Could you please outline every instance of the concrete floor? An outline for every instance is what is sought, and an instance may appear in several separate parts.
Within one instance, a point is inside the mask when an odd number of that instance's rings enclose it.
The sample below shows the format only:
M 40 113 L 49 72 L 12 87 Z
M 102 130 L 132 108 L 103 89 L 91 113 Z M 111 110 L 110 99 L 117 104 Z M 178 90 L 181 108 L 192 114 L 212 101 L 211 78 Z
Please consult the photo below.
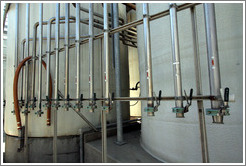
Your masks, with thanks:
M 108 153 L 108 162 L 113 163 L 160 163 L 160 161 L 154 158 L 145 151 L 141 146 L 139 140 L 140 142 L 140 130 L 136 131 L 133 131 L 128 133 L 124 133 L 124 139 L 127 143 L 121 146 L 119 146 L 114 143 L 116 139 L 116 136 L 114 136 L 108 137 L 107 147 Z M 101 161 L 101 139 L 94 141 L 86 143 L 85 144 L 85 162 L 88 163 L 100 163 Z

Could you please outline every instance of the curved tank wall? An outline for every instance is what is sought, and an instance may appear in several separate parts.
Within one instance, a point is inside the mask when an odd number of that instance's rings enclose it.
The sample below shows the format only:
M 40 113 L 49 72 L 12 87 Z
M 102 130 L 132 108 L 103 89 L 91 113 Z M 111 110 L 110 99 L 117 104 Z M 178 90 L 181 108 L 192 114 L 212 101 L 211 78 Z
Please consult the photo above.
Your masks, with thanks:
M 224 4 L 220 3 L 215 5 L 216 18 L 217 22 L 218 44 L 222 84 L 222 88 L 229 87 L 231 93 L 235 94 L 236 102 L 230 103 L 231 115 L 224 118 L 224 124 L 212 124 L 212 117 L 206 116 L 206 122 L 208 146 L 210 162 L 223 163 L 243 162 L 243 65 L 243 4 Z M 194 101 L 188 113 L 185 114 L 185 118 L 176 118 L 176 114 L 172 113 L 172 109 L 175 105 L 175 101 L 162 101 L 158 112 L 152 117 L 148 117 L 146 113 L 143 109 L 147 106 L 147 102 L 142 102 L 142 117 L 141 142 L 144 149 L 157 158 L 163 161 L 170 162 L 202 162 L 199 132 L 197 105 L 196 101 Z M 157 95 L 159 90 L 162 90 L 163 96 L 174 96 L 172 61 L 170 26 L 170 18 L 167 16 L 150 22 L 152 55 L 153 78 L 154 91 Z M 191 88 L 195 89 L 193 94 L 196 94 L 196 90 L 192 44 L 191 25 L 190 10 L 178 12 L 178 23 L 179 37 L 183 90 L 189 91 Z M 201 62 L 203 94 L 209 96 L 209 88 L 205 31 L 203 5 L 196 6 L 199 41 L 199 46 Z M 138 28 L 138 42 L 139 64 L 141 87 L 141 95 L 146 96 L 145 64 L 144 49 L 143 27 L 141 24 Z M 150 3 L 150 14 L 154 14 L 169 8 L 168 4 Z M 142 19 L 142 4 L 137 4 L 137 19 Z M 204 108 L 210 108 L 210 101 L 204 101 Z
M 4 129 L 7 135 L 16 136 L 18 135 L 15 116 L 10 112 L 14 110 L 13 99 L 13 90 L 14 66 L 14 58 L 15 52 L 14 48 L 15 30 L 15 4 L 12 4 L 8 13 L 8 44 L 7 48 L 8 50 L 7 61 L 6 86 L 6 96 L 7 104 L 6 102 Z M 83 128 L 88 128 L 88 126 L 73 110 L 65 111 L 64 109 L 60 108 L 58 112 L 58 136 L 78 135 L 78 129 Z M 44 108 L 42 117 L 38 117 L 35 113 L 37 109 L 30 111 L 29 118 L 29 126 L 28 133 L 29 137 L 49 137 L 53 136 L 53 124 L 52 120 L 53 112 L 51 109 L 51 126 L 46 126 L 46 109 Z M 88 43 L 81 46 L 81 92 L 84 97 L 89 97 L 89 84 L 88 80 L 89 70 Z M 95 92 L 99 98 L 102 96 L 101 84 L 102 80 L 100 74 L 101 70 L 100 61 L 103 54 L 103 39 L 94 40 L 95 49 L 94 61 L 95 81 Z M 121 58 L 121 68 L 126 69 L 121 72 L 123 82 L 127 82 L 126 84 L 122 84 L 122 96 L 129 96 L 129 88 L 127 46 L 120 44 Z M 76 59 L 75 48 L 70 49 L 70 64 L 69 68 L 70 72 L 69 78 L 70 82 L 70 97 L 75 99 L 76 91 L 75 81 L 76 71 Z M 21 49 L 21 42 L 25 37 L 26 34 L 25 29 L 26 16 L 25 18 L 26 4 L 19 4 L 19 46 L 18 51 L 20 57 Z M 98 109 L 96 109 L 94 113 L 90 113 L 85 109 L 89 102 L 83 102 L 84 107 L 80 112 L 91 122 L 96 126 L 100 125 L 101 102 L 97 102 Z M 30 38 L 33 38 L 33 25 L 39 21 L 39 3 L 32 3 L 30 6 Z M 65 59 L 65 52 L 60 53 L 59 80 L 59 89 L 64 94 L 64 76 L 65 69 L 64 65 Z M 48 21 L 51 17 L 55 17 L 55 3 L 44 3 L 43 9 L 44 11 L 43 20 Z M 110 91 L 114 93 L 115 83 L 114 79 L 115 75 L 114 71 L 111 44 L 112 41 L 110 39 Z M 53 87 L 53 97 L 54 95 L 55 58 L 54 54 L 51 58 L 51 72 Z M 123 120 L 129 119 L 129 103 L 123 103 L 122 107 Z M 106 118 L 109 123 L 116 121 L 115 105 Z M 43 67 L 42 72 L 43 87 L 42 90 L 42 98 L 45 98 L 46 72 Z M 126 20 L 125 5 L 119 5 L 119 16 Z M 103 15 L 103 9 L 102 4 L 94 4 L 94 11 Z M 88 35 L 88 25 L 81 24 L 81 35 Z M 38 96 L 38 71 L 38 66 L 37 64 L 36 73 L 36 84 L 35 95 Z M 75 22 L 70 25 L 70 34 L 75 37 Z M 65 16 L 65 7 L 64 3 L 61 3 L 60 16 Z M 65 24 L 60 24 L 60 37 L 64 36 L 64 32 Z M 70 15 L 75 17 L 75 9 L 70 3 Z M 81 11 L 81 20 L 89 17 L 87 13 Z M 47 27 L 45 24 L 43 27 L 43 36 L 46 37 Z M 55 37 L 55 26 L 52 24 L 52 37 Z M 94 28 L 95 35 L 104 31 Z M 54 39 L 51 43 L 51 50 L 54 50 L 55 44 Z M 46 50 L 46 40 L 43 43 L 43 54 Z M 22 113 L 21 117 L 23 126 L 25 125 L 24 116 Z M 81 6 L 88 8 L 89 4 L 82 3 Z M 60 42 L 60 48 L 64 46 L 63 39 Z M 32 53 L 32 42 L 30 42 L 30 53 Z M 39 46 L 37 41 L 37 54 L 39 50 Z M 76 42 L 72 38 L 70 44 Z M 30 68 L 29 77 L 32 72 L 31 66 Z M 31 86 L 29 89 L 29 97 L 31 93 Z M 97 16 L 93 18 L 100 19 Z

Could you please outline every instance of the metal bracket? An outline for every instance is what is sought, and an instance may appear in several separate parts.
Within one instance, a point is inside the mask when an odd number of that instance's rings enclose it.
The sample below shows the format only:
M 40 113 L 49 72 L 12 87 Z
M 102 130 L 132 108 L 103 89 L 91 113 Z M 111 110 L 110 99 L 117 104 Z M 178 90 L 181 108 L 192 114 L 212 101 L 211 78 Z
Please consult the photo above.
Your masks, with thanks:
M 215 109 L 210 108 L 206 109 L 206 115 L 211 116 L 228 116 L 231 114 L 229 113 L 230 109 L 229 108 Z
M 155 108 L 153 107 L 145 107 L 144 110 L 146 112 L 155 112 Z
M 184 113 L 184 108 L 182 107 L 174 107 L 173 109 L 172 107 L 172 112 L 175 113 Z

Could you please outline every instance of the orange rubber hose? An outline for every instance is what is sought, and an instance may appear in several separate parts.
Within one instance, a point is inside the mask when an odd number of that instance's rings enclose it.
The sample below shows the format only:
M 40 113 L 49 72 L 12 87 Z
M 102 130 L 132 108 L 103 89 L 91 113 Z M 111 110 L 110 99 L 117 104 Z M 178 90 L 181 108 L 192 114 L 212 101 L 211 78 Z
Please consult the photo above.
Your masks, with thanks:
M 27 57 L 21 61 L 16 70 L 14 78 L 13 89 L 14 105 L 16 118 L 17 124 L 17 128 L 19 131 L 22 127 L 22 123 L 21 122 L 19 106 L 18 97 L 18 81 L 21 68 L 23 67 L 26 62 L 32 58 L 32 56 L 28 56 L 30 57 Z M 48 107 L 47 112 L 47 125 L 50 125 L 51 107 Z M 50 81 L 49 98 L 53 97 L 52 96 L 52 79 L 50 74 Z M 45 69 L 46 69 L 46 65 L 44 61 L 42 61 L 42 63 Z

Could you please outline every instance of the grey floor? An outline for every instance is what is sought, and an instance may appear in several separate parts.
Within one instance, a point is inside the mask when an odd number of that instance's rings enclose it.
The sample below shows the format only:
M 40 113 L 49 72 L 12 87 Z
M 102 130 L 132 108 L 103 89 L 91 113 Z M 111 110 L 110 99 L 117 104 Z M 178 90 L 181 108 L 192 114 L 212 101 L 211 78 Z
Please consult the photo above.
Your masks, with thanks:
M 116 139 L 116 136 L 108 137 L 107 144 L 108 158 L 108 162 L 127 163 L 160 163 L 160 161 L 156 159 L 147 153 L 141 146 L 139 141 L 140 139 L 140 131 L 133 131 L 128 133 L 124 133 L 124 139 L 126 143 L 126 144 L 119 146 L 114 143 Z M 99 152 L 98 158 L 101 158 L 101 140 L 98 140 L 86 143 L 87 145 L 86 149 L 92 149 L 95 151 Z M 88 155 L 86 158 L 87 162 L 100 162 L 100 159 L 91 158 L 90 159 Z

